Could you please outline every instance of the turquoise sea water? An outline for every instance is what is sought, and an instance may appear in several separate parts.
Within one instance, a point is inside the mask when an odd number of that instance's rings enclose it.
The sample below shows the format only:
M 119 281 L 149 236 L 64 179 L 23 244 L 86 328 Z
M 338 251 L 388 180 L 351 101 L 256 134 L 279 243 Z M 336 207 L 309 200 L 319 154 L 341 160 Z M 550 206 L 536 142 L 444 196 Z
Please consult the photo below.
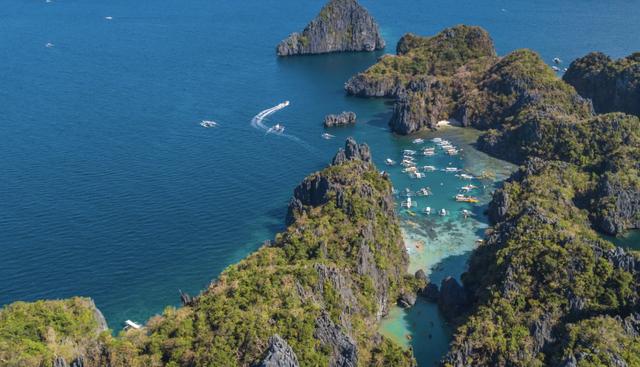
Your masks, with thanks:
M 5 0 L 0 8 L 0 218 L 0 303 L 77 295 L 93 297 L 115 330 L 127 319 L 142 321 L 178 300 L 178 288 L 195 294 L 228 265 L 236 262 L 282 229 L 286 204 L 294 186 L 307 174 L 325 165 L 348 135 L 370 144 L 376 161 L 382 169 L 384 157 L 395 157 L 411 141 L 390 135 L 386 125 L 392 108 L 382 100 L 366 100 L 346 97 L 341 87 L 350 76 L 374 63 L 380 53 L 328 55 L 277 60 L 273 46 L 290 32 L 300 30 L 319 11 L 322 1 L 258 1 L 162 0 L 152 1 Z M 482 25 L 491 32 L 500 55 L 519 47 L 533 48 L 549 61 L 556 56 L 567 61 L 596 49 L 618 57 L 640 49 L 640 1 L 447 1 L 443 0 L 378 2 L 362 0 L 381 25 L 390 53 L 402 33 L 434 34 L 445 27 L 461 23 Z M 265 134 L 249 125 L 255 114 L 288 99 L 292 105 L 271 116 L 267 124 L 284 123 L 287 133 L 299 140 Z M 349 109 L 359 114 L 358 126 L 331 131 L 337 138 L 321 140 L 323 115 Z M 411 266 L 425 266 L 439 262 L 452 263 L 451 272 L 460 272 L 464 263 L 457 249 L 444 244 Z M 197 124 L 204 119 L 217 121 L 220 127 L 206 130 Z M 460 184 L 453 178 L 443 178 L 444 188 Z M 459 222 L 452 229 L 471 239 Z M 484 160 L 470 160 L 463 164 L 474 167 Z M 442 228 L 437 235 L 455 237 Z M 423 237 L 424 225 L 414 235 Z M 392 173 L 395 181 L 405 177 Z M 400 190 L 406 184 L 393 182 Z

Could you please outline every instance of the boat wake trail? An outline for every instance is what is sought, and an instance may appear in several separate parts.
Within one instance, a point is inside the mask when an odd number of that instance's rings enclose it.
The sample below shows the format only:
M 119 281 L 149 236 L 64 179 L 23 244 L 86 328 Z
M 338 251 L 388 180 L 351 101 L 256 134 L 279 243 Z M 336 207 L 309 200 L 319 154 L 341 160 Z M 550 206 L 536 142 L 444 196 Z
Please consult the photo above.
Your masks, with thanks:
M 276 112 L 289 106 L 289 101 L 286 101 L 275 106 L 260 112 L 252 118 L 251 122 L 251 126 L 266 133 L 269 133 L 273 130 L 264 124 L 264 120 Z M 293 135 L 281 132 L 273 135 L 275 135 L 286 138 L 297 143 L 304 148 L 315 155 L 320 156 L 319 151 L 303 140 Z

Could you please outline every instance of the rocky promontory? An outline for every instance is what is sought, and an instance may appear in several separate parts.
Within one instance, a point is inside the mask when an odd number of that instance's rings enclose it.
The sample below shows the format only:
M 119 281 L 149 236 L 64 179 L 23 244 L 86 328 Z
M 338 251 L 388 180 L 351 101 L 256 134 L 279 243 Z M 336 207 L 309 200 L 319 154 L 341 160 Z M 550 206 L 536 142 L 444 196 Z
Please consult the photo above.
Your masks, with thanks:
M 348 111 L 344 111 L 339 114 L 331 114 L 326 116 L 323 124 L 325 128 L 328 128 L 340 126 L 351 125 L 356 123 L 356 113 Z
M 355 0 L 330 0 L 322 9 L 317 17 L 309 23 L 302 33 L 294 33 L 277 45 L 276 51 L 278 56 L 288 56 L 308 54 L 317 54 L 335 52 L 358 51 L 373 51 L 385 48 L 385 43 L 380 33 L 378 25 L 368 11 Z
M 39 312 L 12 312 L 18 305 L 10 305 L 0 311 L 0 364 L 30 367 L 50 366 L 59 354 L 67 363 L 80 357 L 75 351 L 78 345 L 88 345 L 82 351 L 82 362 L 75 367 L 175 366 L 185 367 L 209 365 L 214 366 L 390 366 L 411 367 L 415 365 L 411 351 L 404 350 L 378 333 L 378 323 L 400 296 L 416 294 L 415 278 L 407 275 L 408 259 L 395 210 L 391 182 L 375 168 L 368 146 L 348 138 L 344 148 L 339 151 L 330 166 L 307 177 L 294 193 L 289 210 L 289 223 L 285 230 L 245 259 L 229 267 L 198 296 L 189 299 L 184 307 L 168 307 L 161 316 L 152 317 L 142 330 L 130 330 L 114 338 L 110 333 L 97 334 L 93 311 L 86 307 L 73 314 L 58 308 L 45 312 L 46 318 L 32 318 Z M 30 321 L 34 327 L 22 330 Z
M 594 52 L 572 62 L 563 78 L 566 82 L 573 86 L 581 95 L 592 100 L 597 113 L 618 112 L 623 112 L 640 116 L 640 53 L 635 53 L 622 59 L 614 60 L 601 52 Z

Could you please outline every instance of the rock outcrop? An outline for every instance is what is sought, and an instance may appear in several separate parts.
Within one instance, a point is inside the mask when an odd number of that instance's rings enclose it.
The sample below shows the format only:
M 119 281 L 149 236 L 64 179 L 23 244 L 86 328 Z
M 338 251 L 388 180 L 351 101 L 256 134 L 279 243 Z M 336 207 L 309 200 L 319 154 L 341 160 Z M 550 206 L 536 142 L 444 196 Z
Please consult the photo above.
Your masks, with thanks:
M 592 100 L 597 113 L 623 112 L 640 116 L 640 53 L 636 53 L 624 58 L 614 60 L 602 53 L 594 52 L 572 62 L 563 78 L 566 82 L 573 86 L 581 95 Z
M 334 157 L 332 161 L 332 165 L 338 165 L 350 160 L 356 160 L 361 161 L 367 163 L 371 163 L 371 155 L 370 148 L 365 144 L 357 144 L 355 140 L 351 137 L 346 140 L 345 147 L 340 149 Z
M 330 0 L 323 8 L 315 19 L 309 23 L 302 33 L 294 33 L 278 44 L 276 51 L 278 56 L 287 56 L 309 54 L 317 54 L 334 52 L 357 51 L 373 51 L 385 48 L 385 43 L 380 33 L 378 26 L 370 14 L 355 0 Z
M 324 120 L 324 128 L 328 128 L 340 126 L 351 125 L 356 123 L 356 114 L 353 112 L 349 112 L 345 111 L 337 115 L 331 114 L 326 116 Z
M 449 277 L 443 279 L 440 288 L 438 300 L 438 305 L 443 315 L 450 320 L 460 316 L 465 310 L 468 304 L 468 298 L 464 289 L 455 278 Z
M 264 357 L 260 363 L 254 367 L 299 367 L 298 359 L 294 352 L 287 342 L 278 335 L 276 334 L 270 338 L 268 347 Z

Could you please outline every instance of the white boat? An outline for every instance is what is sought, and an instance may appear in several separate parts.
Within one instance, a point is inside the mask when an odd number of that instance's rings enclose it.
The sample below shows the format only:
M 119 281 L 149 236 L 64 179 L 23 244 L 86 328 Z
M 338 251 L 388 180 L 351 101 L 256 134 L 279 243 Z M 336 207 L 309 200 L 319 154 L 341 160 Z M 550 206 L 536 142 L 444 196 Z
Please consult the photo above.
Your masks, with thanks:
M 411 207 L 417 206 L 417 203 L 412 201 L 411 197 L 407 197 L 407 200 L 402 202 L 401 205 L 402 207 L 409 208 L 413 208 Z
M 403 173 L 412 173 L 417 172 L 417 168 L 414 166 L 410 167 L 408 167 L 402 170 Z
M 431 194 L 431 190 L 430 192 L 429 188 L 421 188 L 421 189 L 417 191 L 417 195 L 420 196 L 429 196 Z
M 417 171 L 412 174 L 413 179 L 414 178 L 419 179 L 425 178 L 427 176 L 424 173 L 418 172 Z
M 217 127 L 218 124 L 214 121 L 210 120 L 202 120 L 200 123 L 201 126 L 207 128 Z
M 411 150 L 407 149 L 403 151 L 404 155 L 407 155 L 412 156 L 416 154 L 416 151 L 415 150 Z
M 466 174 L 464 174 L 464 173 L 457 176 L 460 178 L 466 180 L 470 180 L 474 178 L 472 175 Z
M 557 72 L 560 70 L 557 66 L 552 66 L 552 69 Z
M 563 61 L 559 58 L 557 57 L 553 59 L 553 62 L 557 64 L 563 63 L 561 62 Z
M 434 138 L 430 140 L 435 143 L 439 143 L 442 142 L 443 139 L 438 137 Z
M 424 212 L 426 215 L 430 215 L 431 213 L 431 209 L 430 207 L 426 207 L 424 211 Z
M 447 215 L 447 211 L 445 209 L 441 209 L 439 212 L 440 217 L 441 216 L 445 216 Z
M 470 211 L 466 209 L 463 209 L 462 212 L 462 216 L 463 214 L 464 218 L 469 218 L 467 217 L 473 216 L 473 213 Z
M 385 164 L 391 166 L 395 165 L 396 163 L 395 161 L 389 158 L 388 158 L 385 160 Z
M 468 192 L 473 190 L 478 188 L 476 187 L 478 186 L 470 185 L 465 185 L 467 186 L 463 186 L 460 190 L 464 192 Z
M 403 160 L 401 163 L 402 166 L 406 168 L 410 167 L 414 167 L 417 165 L 414 162 Z
M 327 133 L 324 133 L 320 136 L 323 136 L 321 137 L 327 140 L 334 138 L 335 136 L 331 134 Z
M 423 155 L 426 156 L 431 156 L 435 155 L 435 148 L 425 148 L 423 151 Z
M 132 329 L 138 330 L 142 328 L 142 325 L 139 324 L 130 320 L 126 320 L 125 322 L 125 326 L 124 328 L 125 330 Z
M 114 18 L 111 16 L 105 16 L 105 18 L 103 19 L 107 20 L 111 20 Z
M 423 166 L 423 170 L 427 171 L 428 172 L 432 172 L 436 170 L 436 167 L 432 166 Z
M 45 44 L 45 47 L 50 48 L 54 47 L 54 44 L 49 42 Z
M 458 154 L 458 150 L 457 150 L 453 148 L 451 149 L 446 150 L 446 153 L 451 156 L 456 155 Z
M 275 125 L 269 129 L 268 129 L 267 133 L 273 133 L 280 134 L 284 132 L 285 128 L 283 125 L 277 124 Z
M 459 169 L 454 167 L 448 167 L 443 170 L 446 172 L 458 172 Z
M 415 144 L 420 144 L 424 143 L 424 140 L 420 138 L 417 138 L 412 141 L 414 145 Z

